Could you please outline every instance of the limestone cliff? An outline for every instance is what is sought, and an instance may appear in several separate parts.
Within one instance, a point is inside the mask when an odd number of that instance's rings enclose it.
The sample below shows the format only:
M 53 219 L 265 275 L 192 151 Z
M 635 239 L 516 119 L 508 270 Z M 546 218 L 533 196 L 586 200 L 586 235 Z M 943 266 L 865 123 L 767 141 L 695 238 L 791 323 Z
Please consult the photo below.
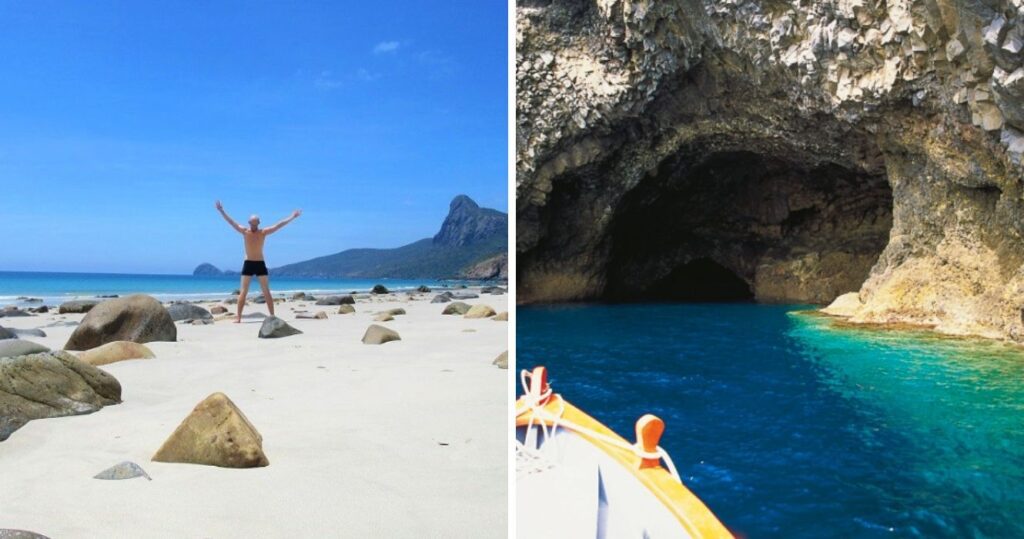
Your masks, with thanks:
M 1020 0 L 679 0 L 656 2 L 611 0 L 519 0 L 517 7 L 517 244 L 519 301 L 556 301 L 606 297 L 751 297 L 758 300 L 827 303 L 844 292 L 858 291 L 859 307 L 844 310 L 854 321 L 922 323 L 944 332 L 1024 340 L 1024 256 L 1021 183 L 1024 145 L 1024 3 Z

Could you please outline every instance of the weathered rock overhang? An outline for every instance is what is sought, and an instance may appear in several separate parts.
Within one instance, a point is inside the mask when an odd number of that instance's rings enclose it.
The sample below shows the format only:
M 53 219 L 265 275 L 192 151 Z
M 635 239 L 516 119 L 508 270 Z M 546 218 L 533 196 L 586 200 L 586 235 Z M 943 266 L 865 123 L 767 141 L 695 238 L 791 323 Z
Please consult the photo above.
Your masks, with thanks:
M 1024 296 L 1024 211 L 1021 194 L 1024 117 L 1024 39 L 1019 1 L 970 3 L 953 0 L 910 0 L 900 3 L 689 0 L 652 3 L 553 0 L 520 4 L 517 14 L 517 237 L 519 302 L 601 299 L 740 299 L 826 302 L 845 289 L 857 294 L 844 313 L 854 321 L 922 324 L 946 332 L 1022 340 Z M 721 293 L 701 296 L 685 286 L 695 278 L 714 283 Z

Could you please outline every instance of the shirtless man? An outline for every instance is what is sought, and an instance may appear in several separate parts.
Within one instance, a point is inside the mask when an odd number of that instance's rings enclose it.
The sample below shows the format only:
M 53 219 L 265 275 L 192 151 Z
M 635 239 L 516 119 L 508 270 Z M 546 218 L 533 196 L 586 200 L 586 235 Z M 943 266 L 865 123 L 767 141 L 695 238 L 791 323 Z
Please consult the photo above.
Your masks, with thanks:
M 264 260 L 263 247 L 267 236 L 277 231 L 301 215 L 301 210 L 296 210 L 287 218 L 269 227 L 263 229 L 259 228 L 260 220 L 257 215 L 250 215 L 248 228 L 242 226 L 232 219 L 224 210 L 219 199 L 215 206 L 225 220 L 236 230 L 243 235 L 246 255 L 241 274 L 241 284 L 237 307 L 236 323 L 240 322 L 251 280 L 253 275 L 258 277 L 260 284 L 270 315 L 274 316 L 274 303 L 269 286 L 268 270 Z

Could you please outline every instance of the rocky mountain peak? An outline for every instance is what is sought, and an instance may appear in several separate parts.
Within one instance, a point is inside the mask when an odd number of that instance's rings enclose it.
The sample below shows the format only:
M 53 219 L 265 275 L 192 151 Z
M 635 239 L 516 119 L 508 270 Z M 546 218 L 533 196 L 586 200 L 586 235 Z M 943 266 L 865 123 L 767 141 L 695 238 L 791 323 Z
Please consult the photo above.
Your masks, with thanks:
M 478 243 L 482 241 L 491 240 L 498 236 L 505 236 L 507 228 L 507 215 L 498 211 L 487 208 L 482 208 L 474 201 L 466 195 L 458 195 L 451 201 L 449 213 L 442 225 L 440 231 L 434 236 L 433 241 L 435 245 L 463 246 Z

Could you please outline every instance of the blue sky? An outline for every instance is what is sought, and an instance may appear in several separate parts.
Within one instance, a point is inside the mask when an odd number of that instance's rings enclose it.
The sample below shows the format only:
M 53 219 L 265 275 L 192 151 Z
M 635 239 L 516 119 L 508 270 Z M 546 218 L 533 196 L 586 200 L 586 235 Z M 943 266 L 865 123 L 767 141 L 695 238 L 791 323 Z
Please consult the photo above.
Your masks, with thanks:
M 455 194 L 467 194 L 483 206 L 507 211 L 507 7 L 503 1 L 408 2 L 129 2 L 0 2 L 0 211 L 4 239 L 0 254 L 0 270 L 188 273 L 201 261 L 238 270 L 243 256 L 241 241 L 213 210 L 217 198 L 238 221 L 258 212 L 267 226 L 299 207 L 305 215 L 268 240 L 267 256 L 270 267 L 357 247 L 393 247 L 435 234 Z

